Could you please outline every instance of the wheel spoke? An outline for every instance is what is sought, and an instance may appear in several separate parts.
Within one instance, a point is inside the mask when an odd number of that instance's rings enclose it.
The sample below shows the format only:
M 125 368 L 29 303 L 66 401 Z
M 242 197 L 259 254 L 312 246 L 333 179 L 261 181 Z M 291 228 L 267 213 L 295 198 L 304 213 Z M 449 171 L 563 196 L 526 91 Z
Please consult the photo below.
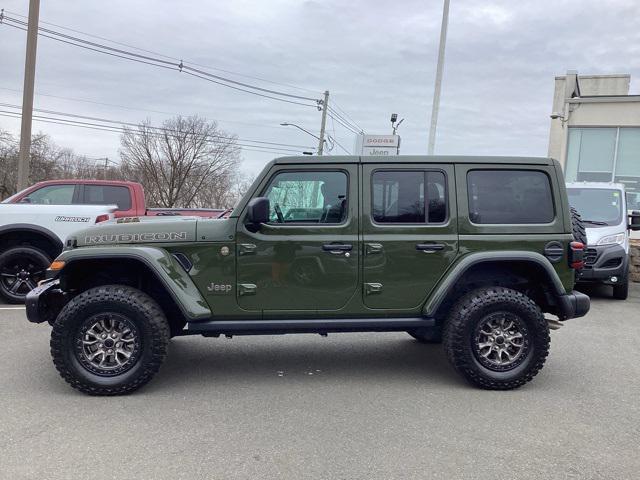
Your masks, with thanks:
M 10 289 L 10 292 L 15 294 L 16 293 L 18 292 L 19 288 L 23 283 L 24 282 L 20 279 L 16 279 L 16 280 L 12 285 Z

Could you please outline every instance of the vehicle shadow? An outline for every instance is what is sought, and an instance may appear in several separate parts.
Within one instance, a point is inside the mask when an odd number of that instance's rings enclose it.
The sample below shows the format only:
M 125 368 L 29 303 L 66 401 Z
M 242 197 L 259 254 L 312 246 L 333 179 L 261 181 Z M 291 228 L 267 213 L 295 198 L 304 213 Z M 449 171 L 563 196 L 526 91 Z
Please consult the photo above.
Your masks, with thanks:
M 231 340 L 193 338 L 185 337 L 172 340 L 168 356 L 158 376 L 145 390 L 163 389 L 169 386 L 190 388 L 199 384 L 269 384 L 282 384 L 283 379 L 300 381 L 310 379 L 335 382 L 384 382 L 420 382 L 421 384 L 468 388 L 466 384 L 447 362 L 441 345 L 422 344 L 410 338 L 373 338 L 341 340 L 321 339 L 311 335 L 304 335 L 304 339 L 297 338 L 292 341 L 292 336 L 235 337 Z

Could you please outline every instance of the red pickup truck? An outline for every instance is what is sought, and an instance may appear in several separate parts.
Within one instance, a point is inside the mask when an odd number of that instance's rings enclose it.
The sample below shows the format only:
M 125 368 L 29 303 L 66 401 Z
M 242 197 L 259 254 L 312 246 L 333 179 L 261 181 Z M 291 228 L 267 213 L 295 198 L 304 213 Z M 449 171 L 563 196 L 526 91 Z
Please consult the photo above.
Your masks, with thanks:
M 137 182 L 104 180 L 73 180 L 52 180 L 39 182 L 21 191 L 6 199 L 1 203 L 27 203 L 61 205 L 70 204 L 117 205 L 118 209 L 114 213 L 115 217 L 180 215 L 218 218 L 226 213 L 225 209 L 208 209 L 200 208 L 196 209 L 176 208 L 146 208 L 143 186 Z

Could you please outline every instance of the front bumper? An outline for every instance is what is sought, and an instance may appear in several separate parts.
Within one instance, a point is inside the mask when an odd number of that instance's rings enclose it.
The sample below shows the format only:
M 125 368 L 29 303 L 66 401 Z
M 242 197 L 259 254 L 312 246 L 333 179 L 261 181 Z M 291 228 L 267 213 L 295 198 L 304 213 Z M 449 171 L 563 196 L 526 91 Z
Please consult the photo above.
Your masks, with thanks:
M 584 253 L 585 265 L 576 279 L 579 283 L 602 283 L 612 285 L 619 283 L 626 278 L 628 266 L 628 256 L 624 248 L 620 245 L 607 245 L 603 246 L 588 246 Z M 610 281 L 615 277 L 618 281 Z
M 581 317 L 587 314 L 590 309 L 590 297 L 583 293 L 574 290 L 574 291 L 559 297 L 559 310 L 558 315 L 560 320 L 564 320 Z
M 59 287 L 59 280 L 53 280 L 43 283 L 28 293 L 25 300 L 26 314 L 29 321 L 33 323 L 37 323 L 48 322 L 52 325 L 64 304 L 65 294 Z

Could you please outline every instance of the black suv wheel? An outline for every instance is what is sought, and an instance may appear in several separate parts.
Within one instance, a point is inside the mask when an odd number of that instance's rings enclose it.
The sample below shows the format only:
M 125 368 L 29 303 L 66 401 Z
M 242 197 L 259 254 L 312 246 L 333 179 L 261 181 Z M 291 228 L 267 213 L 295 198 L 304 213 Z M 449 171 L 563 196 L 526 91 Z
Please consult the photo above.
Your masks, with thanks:
M 36 287 L 39 280 L 44 278 L 45 272 L 51 262 L 50 258 L 41 250 L 28 246 L 18 246 L 9 249 L 0 255 L 0 294 L 10 303 L 24 303 L 27 293 Z
M 445 325 L 443 342 L 448 359 L 457 371 L 473 384 L 485 389 L 504 390 L 516 388 L 530 381 L 542 367 L 548 354 L 550 340 L 548 324 L 538 306 L 529 298 L 517 291 L 501 287 L 494 287 L 475 290 L 464 296 L 452 309 Z
M 159 369 L 166 355 L 170 334 L 168 323 L 158 304 L 151 297 L 138 290 L 127 286 L 109 285 L 96 287 L 82 293 L 67 303 L 58 316 L 53 326 L 50 344 L 54 363 L 61 376 L 74 388 L 91 395 L 114 395 L 132 392 L 148 382 Z

